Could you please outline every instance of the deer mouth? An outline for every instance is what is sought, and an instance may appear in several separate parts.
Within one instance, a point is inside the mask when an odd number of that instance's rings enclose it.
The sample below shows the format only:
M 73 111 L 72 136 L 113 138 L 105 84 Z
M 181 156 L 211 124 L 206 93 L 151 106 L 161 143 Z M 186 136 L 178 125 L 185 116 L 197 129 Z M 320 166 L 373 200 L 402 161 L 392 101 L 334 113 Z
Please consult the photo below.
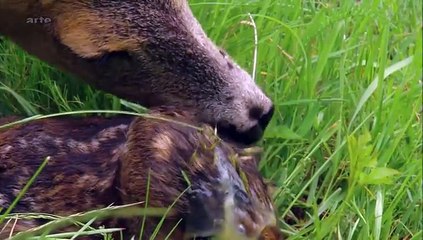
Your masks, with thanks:
M 236 127 L 237 126 L 235 126 L 231 124 L 217 124 L 217 132 L 220 137 L 225 140 L 229 141 L 233 141 L 240 144 L 248 146 L 253 144 L 260 140 L 264 133 L 264 129 L 261 125 L 256 125 L 249 129 L 245 131 L 238 131 Z

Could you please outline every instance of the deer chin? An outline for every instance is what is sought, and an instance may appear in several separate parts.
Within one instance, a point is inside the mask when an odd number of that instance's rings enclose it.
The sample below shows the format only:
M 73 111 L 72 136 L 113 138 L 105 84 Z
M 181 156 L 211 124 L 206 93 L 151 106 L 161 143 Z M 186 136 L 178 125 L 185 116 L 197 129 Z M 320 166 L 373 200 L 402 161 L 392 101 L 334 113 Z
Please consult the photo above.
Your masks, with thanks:
M 249 146 L 255 143 L 260 140 L 263 135 L 264 131 L 264 130 L 261 126 L 257 125 L 256 125 L 249 129 L 245 131 L 238 131 L 236 127 L 234 125 L 230 124 L 217 124 L 217 132 L 220 137 L 226 141 L 233 142 L 235 142 L 244 146 Z

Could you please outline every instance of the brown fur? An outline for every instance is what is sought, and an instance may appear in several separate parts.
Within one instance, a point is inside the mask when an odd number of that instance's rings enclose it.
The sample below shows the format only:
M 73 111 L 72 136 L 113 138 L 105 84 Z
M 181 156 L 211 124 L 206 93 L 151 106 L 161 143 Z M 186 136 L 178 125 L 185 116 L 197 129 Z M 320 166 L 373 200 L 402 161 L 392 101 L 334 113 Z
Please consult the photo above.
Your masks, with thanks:
M 153 0 L 149 1 L 119 0 L 0 0 L 0 34 L 6 36 L 35 56 L 78 76 L 85 81 L 98 88 L 129 100 L 138 102 L 148 107 L 162 105 L 178 105 L 189 107 L 195 111 L 201 121 L 219 126 L 219 132 L 239 142 L 249 144 L 259 140 L 273 113 L 272 103 L 252 80 L 250 76 L 208 38 L 194 16 L 185 0 Z M 52 22 L 44 23 L 27 23 L 29 18 L 47 17 Z
M 243 174 L 247 182 L 246 189 L 234 193 L 241 194 L 237 199 L 236 210 L 244 213 L 239 220 L 249 235 L 257 236 L 262 226 L 276 224 L 272 204 L 267 187 L 257 169 L 258 160 L 252 156 L 240 156 L 240 149 L 223 142 L 216 137 L 210 127 L 202 125 L 203 131 L 177 123 L 152 119 L 124 117 L 105 118 L 95 117 L 85 118 L 55 118 L 36 121 L 5 129 L 0 129 L 0 207 L 7 208 L 47 155 L 51 157 L 50 161 L 15 208 L 13 212 L 39 212 L 65 216 L 71 214 L 105 207 L 111 204 L 116 205 L 146 201 L 147 180 L 150 178 L 149 197 L 149 207 L 169 207 L 189 185 L 182 172 L 185 173 L 192 185 L 186 193 L 182 195 L 173 208 L 174 214 L 166 220 L 156 239 L 164 239 L 181 218 L 182 220 L 172 235 L 171 239 L 179 239 L 211 230 L 208 220 L 223 217 L 222 207 L 224 196 L 221 192 L 222 172 L 233 178 L 234 184 Z M 153 116 L 170 118 L 182 122 L 195 125 L 195 117 L 188 112 L 173 110 L 169 107 L 152 111 Z M 126 236 L 139 234 L 141 218 L 128 220 L 97 222 L 97 226 L 104 224 L 108 227 L 124 227 Z M 19 232 L 44 223 L 38 220 L 19 220 L 14 228 L 12 219 L 0 235 L 0 240 L 8 236 L 10 231 Z M 151 235 L 159 220 L 155 218 L 148 218 L 143 238 L 147 239 Z M 264 232 L 260 239 L 265 240 L 281 239 L 277 229 L 270 228 Z M 222 164 L 231 164 L 232 167 L 219 170 Z M 211 192 L 211 196 L 205 197 L 204 192 Z M 269 238 L 270 234 L 276 234 L 277 238 Z

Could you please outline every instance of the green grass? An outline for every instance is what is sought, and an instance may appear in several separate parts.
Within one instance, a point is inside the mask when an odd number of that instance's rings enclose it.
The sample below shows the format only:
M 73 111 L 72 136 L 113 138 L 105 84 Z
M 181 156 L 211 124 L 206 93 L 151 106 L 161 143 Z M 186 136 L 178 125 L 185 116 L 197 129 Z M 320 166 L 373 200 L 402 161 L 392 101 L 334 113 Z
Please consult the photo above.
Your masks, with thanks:
M 254 30 L 248 23 L 248 12 L 254 17 L 258 33 L 257 82 L 275 102 L 276 112 L 262 143 L 265 148 L 265 157 L 260 164 L 262 173 L 277 184 L 275 199 L 281 228 L 293 239 L 422 239 L 422 233 L 422 55 L 422 2 L 415 0 L 356 1 L 240 0 L 207 2 L 190 0 L 193 11 L 211 38 L 230 53 L 249 73 L 253 70 Z M 117 98 L 94 90 L 64 74 L 29 56 L 8 41 L 0 44 L 0 113 L 5 115 L 14 114 L 30 115 L 96 109 L 126 110 Z

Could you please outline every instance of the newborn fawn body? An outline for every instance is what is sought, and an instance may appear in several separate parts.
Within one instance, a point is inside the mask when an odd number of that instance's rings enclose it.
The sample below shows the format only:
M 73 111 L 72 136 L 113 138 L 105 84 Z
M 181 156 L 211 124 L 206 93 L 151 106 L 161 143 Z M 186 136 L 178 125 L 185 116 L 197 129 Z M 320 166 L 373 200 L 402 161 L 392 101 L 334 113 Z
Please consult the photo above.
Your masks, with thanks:
M 39 212 L 65 216 L 79 212 L 83 212 L 104 207 L 148 201 L 148 207 L 168 208 L 174 203 L 169 216 L 161 227 L 155 239 L 164 239 L 169 235 L 171 239 L 187 239 L 216 237 L 220 239 L 281 239 L 281 235 L 276 226 L 276 218 L 268 188 L 258 170 L 258 156 L 246 154 L 243 149 L 219 139 L 208 125 L 197 124 L 190 112 L 161 108 L 151 111 L 150 118 L 125 116 L 109 118 L 94 117 L 78 118 L 54 118 L 35 121 L 6 129 L 0 129 L 0 208 L 6 209 L 15 198 L 46 157 L 50 156 L 48 163 L 29 189 L 13 210 L 16 213 Z M 139 236 L 143 217 L 97 221 L 96 225 L 124 228 L 124 237 L 128 238 L 134 235 Z M 45 220 L 31 219 L 0 225 L 0 238 L 4 239 L 14 230 L 13 234 L 44 224 Z M 148 217 L 143 232 L 143 239 L 149 239 L 162 217 Z

